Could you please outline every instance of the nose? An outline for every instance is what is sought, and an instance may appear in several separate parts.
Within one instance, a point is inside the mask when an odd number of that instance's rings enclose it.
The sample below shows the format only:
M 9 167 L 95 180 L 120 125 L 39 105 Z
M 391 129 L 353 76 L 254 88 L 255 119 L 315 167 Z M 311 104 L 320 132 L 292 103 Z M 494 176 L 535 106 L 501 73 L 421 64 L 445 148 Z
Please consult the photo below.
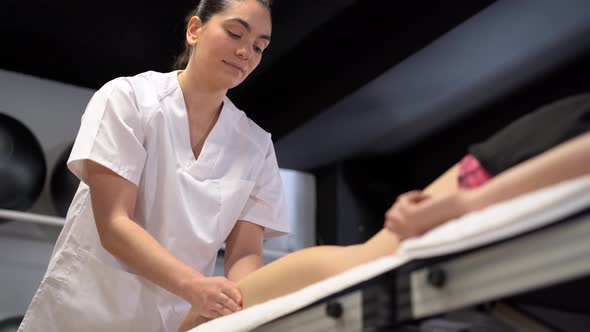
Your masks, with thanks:
M 236 54 L 239 58 L 244 60 L 248 60 L 251 54 L 250 51 L 247 46 L 243 46 L 236 49 Z

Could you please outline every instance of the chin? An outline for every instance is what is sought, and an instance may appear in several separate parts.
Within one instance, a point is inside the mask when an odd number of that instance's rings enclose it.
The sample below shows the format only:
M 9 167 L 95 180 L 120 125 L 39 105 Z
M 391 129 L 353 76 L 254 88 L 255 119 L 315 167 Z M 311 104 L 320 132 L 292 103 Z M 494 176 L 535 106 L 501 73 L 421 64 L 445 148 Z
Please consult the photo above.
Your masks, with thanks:
M 240 85 L 244 80 L 245 79 L 241 79 L 237 80 L 233 80 L 229 82 L 227 82 L 228 89 L 231 89 L 236 87 Z
M 229 87 L 229 89 L 230 89 L 234 88 L 238 86 L 243 82 L 241 81 L 237 83 L 232 85 L 232 86 Z
M 219 75 L 218 74 L 215 80 L 217 86 L 223 87 L 227 89 L 230 89 L 235 87 L 241 84 L 245 79 L 245 75 L 235 74 L 237 73 L 231 72 L 224 72 Z

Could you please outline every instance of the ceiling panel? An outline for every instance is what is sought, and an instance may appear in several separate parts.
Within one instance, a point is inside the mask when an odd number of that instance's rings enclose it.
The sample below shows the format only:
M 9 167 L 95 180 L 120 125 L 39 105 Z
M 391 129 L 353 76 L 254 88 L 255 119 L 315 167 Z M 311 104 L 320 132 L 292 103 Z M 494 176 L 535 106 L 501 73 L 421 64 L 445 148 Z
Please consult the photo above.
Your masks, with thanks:
M 449 6 L 447 1 L 420 0 L 410 1 L 370 0 L 276 0 L 273 9 L 273 41 L 257 71 L 241 86 L 229 92 L 230 97 L 257 122 L 277 139 L 372 79 L 494 1 L 488 0 L 465 0 L 453 2 L 454 6 Z M 186 0 L 177 0 L 173 2 L 157 2 L 133 0 L 105 0 L 98 2 L 66 0 L 58 1 L 36 0 L 23 1 L 4 0 L 0 12 L 0 68 L 76 85 L 96 89 L 114 77 L 135 74 L 146 70 L 169 71 L 183 44 L 184 17 L 197 2 Z

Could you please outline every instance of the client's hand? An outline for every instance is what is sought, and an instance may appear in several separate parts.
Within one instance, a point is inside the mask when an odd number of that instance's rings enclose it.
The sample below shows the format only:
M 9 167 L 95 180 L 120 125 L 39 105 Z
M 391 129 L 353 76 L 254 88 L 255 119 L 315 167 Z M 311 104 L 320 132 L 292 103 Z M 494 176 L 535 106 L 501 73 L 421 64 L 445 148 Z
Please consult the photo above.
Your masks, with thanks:
M 400 195 L 390 209 L 385 214 L 385 227 L 399 236 L 401 240 L 423 234 L 427 231 L 449 220 L 460 216 L 467 212 L 467 204 L 464 190 L 462 191 L 439 197 L 434 198 L 419 191 L 413 191 Z

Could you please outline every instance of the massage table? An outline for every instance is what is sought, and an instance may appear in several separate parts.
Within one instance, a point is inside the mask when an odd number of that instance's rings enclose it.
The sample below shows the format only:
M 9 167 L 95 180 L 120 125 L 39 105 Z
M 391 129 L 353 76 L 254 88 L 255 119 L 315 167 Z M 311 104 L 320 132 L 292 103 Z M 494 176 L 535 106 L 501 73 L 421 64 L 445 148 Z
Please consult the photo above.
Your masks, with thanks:
M 534 320 L 528 320 L 500 300 L 577 280 L 590 281 L 590 176 L 585 176 L 515 198 L 448 222 L 419 237 L 404 241 L 396 254 L 370 262 L 292 293 L 249 308 L 231 315 L 219 318 L 194 328 L 190 332 L 219 331 L 282 331 L 468 331 L 470 325 L 463 322 L 435 319 L 445 313 L 459 312 L 468 308 L 488 308 L 488 312 L 511 317 L 513 322 L 520 320 L 525 329 L 539 331 L 550 331 Z M 491 303 L 500 303 L 492 309 Z M 498 326 L 493 331 L 502 331 Z

